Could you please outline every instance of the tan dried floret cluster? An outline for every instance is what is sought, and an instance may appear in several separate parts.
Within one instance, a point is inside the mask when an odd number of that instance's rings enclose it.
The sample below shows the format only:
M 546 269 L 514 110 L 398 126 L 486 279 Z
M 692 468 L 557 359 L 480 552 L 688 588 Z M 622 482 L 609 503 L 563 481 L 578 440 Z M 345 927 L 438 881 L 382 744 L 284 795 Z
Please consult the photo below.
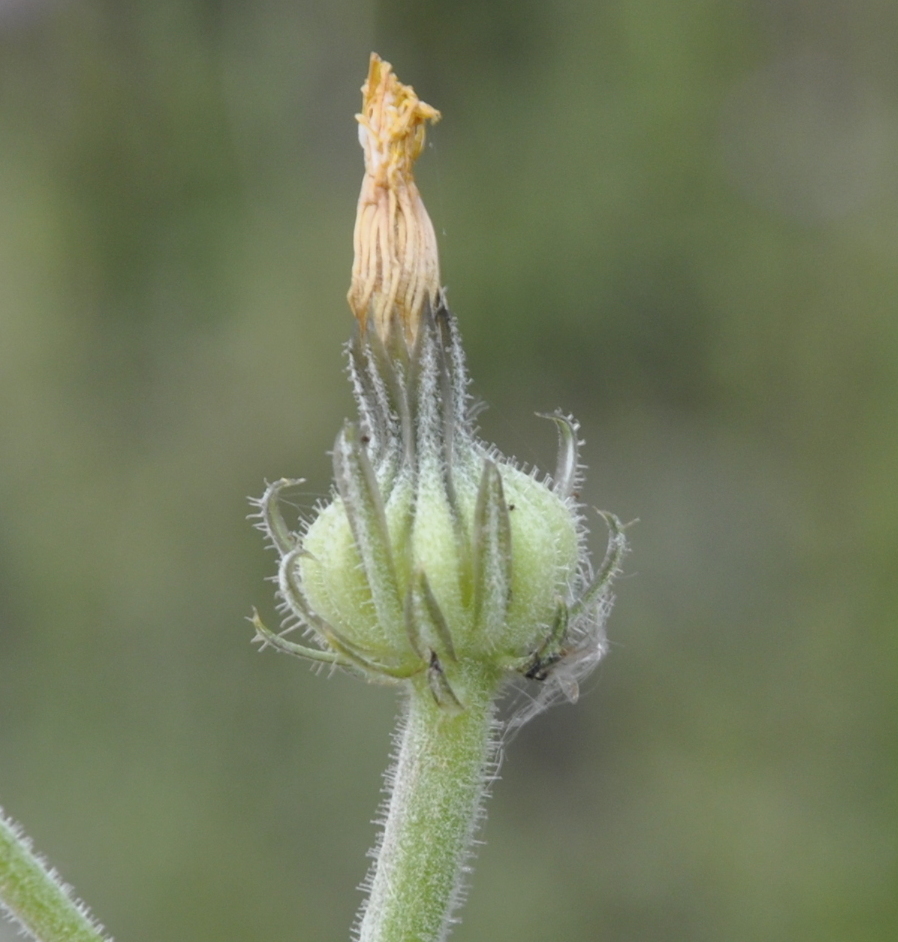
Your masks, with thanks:
M 426 125 L 440 120 L 440 112 L 419 100 L 412 87 L 400 83 L 389 64 L 372 52 L 368 77 L 362 88 L 363 101 L 362 113 L 357 115 L 360 143 L 364 150 L 365 173 L 359 198 L 354 234 L 354 261 L 348 302 L 363 331 L 370 317 L 378 334 L 385 341 L 395 319 L 401 325 L 407 345 L 412 346 L 416 338 L 419 321 L 426 304 L 434 308 L 441 287 L 436 236 L 413 177 L 413 167 L 424 146 Z

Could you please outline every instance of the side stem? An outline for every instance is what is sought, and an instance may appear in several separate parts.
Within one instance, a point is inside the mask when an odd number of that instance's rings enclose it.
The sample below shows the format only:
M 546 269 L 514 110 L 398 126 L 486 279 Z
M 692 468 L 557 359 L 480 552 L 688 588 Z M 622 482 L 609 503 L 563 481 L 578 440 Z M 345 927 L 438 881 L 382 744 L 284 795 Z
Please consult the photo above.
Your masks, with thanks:
M 453 685 L 464 707 L 456 712 L 440 706 L 426 683 L 410 685 L 406 711 L 400 727 L 398 758 L 387 780 L 392 787 L 382 839 L 370 883 L 370 895 L 362 911 L 357 942 L 441 942 L 448 934 L 453 910 L 460 901 L 462 878 L 485 795 L 494 742 L 493 699 L 496 689 L 494 676 L 468 676 L 464 685 Z
M 0 912 L 5 911 L 10 915 L 39 942 L 108 942 L 99 925 L 90 917 L 85 905 L 74 900 L 68 887 L 60 879 L 32 850 L 29 842 L 18 827 L 5 818 L 0 809 Z

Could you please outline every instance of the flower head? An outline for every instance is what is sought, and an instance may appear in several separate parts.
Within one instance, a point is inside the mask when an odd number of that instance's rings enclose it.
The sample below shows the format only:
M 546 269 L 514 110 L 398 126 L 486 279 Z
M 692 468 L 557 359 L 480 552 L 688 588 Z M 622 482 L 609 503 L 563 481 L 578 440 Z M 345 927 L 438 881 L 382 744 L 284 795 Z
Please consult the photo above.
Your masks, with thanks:
M 440 116 L 397 80 L 388 64 L 372 55 L 359 124 L 366 165 L 355 230 L 355 259 L 349 300 L 360 326 L 349 348 L 351 375 L 360 418 L 341 429 L 333 449 L 335 494 L 297 534 L 282 517 L 279 500 L 290 481 L 275 482 L 259 502 L 260 522 L 280 555 L 279 592 L 288 618 L 285 632 L 301 626 L 318 644 L 313 648 L 290 642 L 256 622 L 259 639 L 289 653 L 357 671 L 370 680 L 429 685 L 438 703 L 448 709 L 464 708 L 466 678 L 477 672 L 497 686 L 513 673 L 544 684 L 537 706 L 561 693 L 574 700 L 578 681 L 604 653 L 604 622 L 611 605 L 610 587 L 626 545 L 622 526 L 612 514 L 603 515 L 610 533 L 606 557 L 596 571 L 589 560 L 579 496 L 578 425 L 562 413 L 553 413 L 560 437 L 559 462 L 552 478 L 525 472 L 476 436 L 461 338 L 440 286 L 435 234 L 412 177 L 412 167 L 423 146 L 425 125 Z
M 385 342 L 395 322 L 401 325 L 407 344 L 413 345 L 424 307 L 435 308 L 440 282 L 436 235 L 413 178 L 413 167 L 424 146 L 426 125 L 440 120 L 440 112 L 419 100 L 412 87 L 399 82 L 390 65 L 372 52 L 368 77 L 363 87 L 363 111 L 356 116 L 359 123 L 359 139 L 365 155 L 365 173 L 358 202 L 354 239 L 354 263 L 348 301 L 363 331 L 370 317 L 380 338 Z

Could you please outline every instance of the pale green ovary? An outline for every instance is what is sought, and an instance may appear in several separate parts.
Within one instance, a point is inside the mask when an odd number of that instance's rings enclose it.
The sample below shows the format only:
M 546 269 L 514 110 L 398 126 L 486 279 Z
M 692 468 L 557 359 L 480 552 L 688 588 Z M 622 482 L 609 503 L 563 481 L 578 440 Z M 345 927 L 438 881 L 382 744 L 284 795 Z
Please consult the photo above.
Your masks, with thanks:
M 342 501 L 338 498 L 322 510 L 307 532 L 303 541 L 304 554 L 300 563 L 300 576 L 304 593 L 309 604 L 317 614 L 364 650 L 370 652 L 383 647 L 387 642 L 375 612 L 367 579 Z
M 524 654 L 543 639 L 554 618 L 559 599 L 566 599 L 566 587 L 576 571 L 580 550 L 577 522 L 572 512 L 547 486 L 514 468 L 503 468 L 503 485 L 505 498 L 510 510 L 512 537 L 512 595 L 507 626 L 502 639 L 496 642 L 509 654 Z

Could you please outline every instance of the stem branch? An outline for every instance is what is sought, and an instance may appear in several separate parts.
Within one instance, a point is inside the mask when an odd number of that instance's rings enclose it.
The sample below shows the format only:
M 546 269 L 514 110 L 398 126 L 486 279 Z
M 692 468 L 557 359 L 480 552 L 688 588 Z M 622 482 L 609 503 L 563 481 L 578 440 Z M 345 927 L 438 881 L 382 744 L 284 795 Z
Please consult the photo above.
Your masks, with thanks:
M 0 911 L 4 910 L 39 942 L 108 942 L 101 929 L 88 914 L 87 907 L 73 899 L 69 889 L 61 880 L 32 850 L 29 842 L 18 827 L 4 817 L 0 808 Z

